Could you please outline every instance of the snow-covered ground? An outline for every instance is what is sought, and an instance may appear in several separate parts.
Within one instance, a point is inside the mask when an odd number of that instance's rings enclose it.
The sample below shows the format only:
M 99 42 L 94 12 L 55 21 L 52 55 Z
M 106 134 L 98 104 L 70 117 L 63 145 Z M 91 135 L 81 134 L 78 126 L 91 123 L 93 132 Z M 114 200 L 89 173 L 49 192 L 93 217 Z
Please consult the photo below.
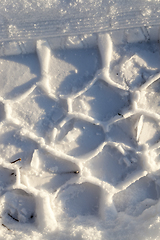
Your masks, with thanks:
M 105 240 L 137 240 L 159 239 L 160 217 L 160 96 L 160 63 L 159 26 L 153 27 L 140 27 L 115 31 L 99 33 L 63 36 L 41 40 L 29 39 L 17 41 L 4 41 L 0 46 L 0 190 L 0 239 L 71 240 Z

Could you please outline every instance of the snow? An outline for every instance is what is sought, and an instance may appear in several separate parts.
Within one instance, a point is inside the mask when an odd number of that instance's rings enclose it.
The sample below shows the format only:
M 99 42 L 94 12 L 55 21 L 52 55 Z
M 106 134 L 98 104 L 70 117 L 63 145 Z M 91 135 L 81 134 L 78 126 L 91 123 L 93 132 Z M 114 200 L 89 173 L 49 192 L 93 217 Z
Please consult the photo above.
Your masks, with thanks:
M 136 240 L 159 239 L 160 217 L 160 124 L 159 107 L 160 75 L 159 26 L 151 26 L 158 15 L 159 1 L 59 1 L 16 1 L 2 1 L 0 12 L 5 8 L 5 12 L 0 18 L 1 28 L 5 27 L 5 19 L 8 19 L 8 36 L 3 35 L 5 31 L 0 33 L 1 44 L 0 49 L 0 222 L 0 239 L 29 239 L 48 240 L 52 239 L 63 240 L 81 239 L 92 240 L 102 239 L 115 240 Z M 75 21 L 75 17 L 78 10 L 80 11 Z M 138 13 L 138 8 L 140 12 L 139 18 L 136 17 Z M 144 18 L 147 24 L 143 26 Z M 101 18 L 100 26 L 97 22 Z M 12 17 L 13 24 L 9 23 Z M 70 14 L 70 20 L 66 17 Z M 75 28 L 79 22 L 79 28 Z M 128 19 L 126 14 L 128 10 Z M 110 20 L 108 24 L 108 15 Z
M 5 40 L 9 46 L 13 45 L 14 49 L 25 49 L 22 41 L 37 39 L 43 39 L 47 37 L 70 36 L 81 34 L 88 34 L 98 32 L 102 32 L 120 29 L 127 29 L 126 36 L 129 41 L 133 41 L 138 37 L 141 41 L 144 37 L 143 31 L 141 29 L 131 30 L 135 27 L 154 26 L 160 24 L 160 12 L 159 14 L 160 4 L 159 0 L 117 0 L 110 1 L 108 0 L 90 0 L 86 1 L 82 0 L 39 0 L 35 1 L 23 0 L 2 0 L 0 8 L 0 28 L 1 26 L 0 38 L 3 42 Z M 17 44 L 11 42 L 13 41 L 21 41 Z

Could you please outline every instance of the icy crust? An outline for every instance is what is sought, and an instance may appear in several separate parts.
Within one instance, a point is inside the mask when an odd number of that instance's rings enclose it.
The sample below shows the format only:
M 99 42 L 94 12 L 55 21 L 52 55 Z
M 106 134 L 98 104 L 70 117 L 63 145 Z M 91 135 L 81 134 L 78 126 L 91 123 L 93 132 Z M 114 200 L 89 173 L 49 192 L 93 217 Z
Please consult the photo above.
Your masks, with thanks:
M 0 102 L 0 149 L 1 153 L 0 166 L 0 212 L 1 232 L 7 239 L 28 239 L 28 237 L 38 239 L 134 239 L 136 234 L 137 239 L 145 239 L 149 236 L 158 236 L 160 200 L 160 179 L 159 175 L 160 159 L 159 93 L 159 81 L 160 75 L 158 47 L 156 44 L 141 43 L 116 46 L 109 33 L 97 34 L 97 47 L 89 50 L 67 49 L 52 51 L 49 42 L 39 39 L 36 44 L 37 55 L 7 57 L 1 58 L 1 75 L 6 78 L 1 83 L 2 88 Z M 85 65 L 89 59 L 91 66 Z M 15 77 L 20 74 L 21 81 Z M 7 74 L 8 67 L 8 72 L 12 72 L 16 75 Z M 74 76 L 69 77 L 69 70 Z M 71 81 L 69 89 L 67 81 Z M 36 68 L 32 69 L 34 63 Z M 79 61 L 74 60 L 78 57 Z

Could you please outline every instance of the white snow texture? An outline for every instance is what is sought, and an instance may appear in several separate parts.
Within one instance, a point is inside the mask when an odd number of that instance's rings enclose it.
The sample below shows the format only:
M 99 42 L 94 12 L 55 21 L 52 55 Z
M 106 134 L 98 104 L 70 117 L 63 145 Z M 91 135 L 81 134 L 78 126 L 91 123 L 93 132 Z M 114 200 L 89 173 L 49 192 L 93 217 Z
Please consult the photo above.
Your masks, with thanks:
M 149 27 L 142 27 L 139 19 L 135 28 L 125 27 L 120 30 L 120 20 L 118 26 L 119 30 L 107 32 L 104 26 L 104 17 L 101 22 L 101 29 L 91 18 L 91 13 L 103 7 L 107 11 L 109 5 L 110 12 L 116 15 L 116 11 L 126 19 L 123 13 L 130 6 L 128 1 L 113 1 L 114 4 L 109 1 L 53 1 L 38 1 L 34 4 L 29 1 L 15 1 L 15 8 L 10 17 L 12 1 L 2 1 L 7 13 L 0 17 L 2 31 L 8 19 L 13 17 L 15 25 L 9 25 L 10 31 L 8 36 L 4 37 L 5 29 L 0 33 L 0 37 L 3 41 L 0 47 L 0 176 L 0 239 L 73 240 L 105 240 L 159 239 L 160 216 L 160 102 L 160 77 L 159 26 Z M 66 31 L 56 30 L 57 38 L 38 38 L 47 31 L 49 36 L 52 26 L 51 10 L 54 4 L 65 15 L 65 7 L 71 14 L 70 23 L 65 25 Z M 159 6 L 159 1 L 149 1 L 145 0 L 145 12 L 142 8 L 142 1 L 130 1 L 136 3 L 135 7 L 128 15 L 134 12 L 135 17 L 138 6 L 148 20 L 147 9 L 151 11 Z M 41 31 L 41 26 L 35 25 L 35 37 L 30 27 L 33 22 L 35 11 L 37 11 L 36 20 L 38 25 L 39 17 L 45 7 L 50 14 L 46 18 L 46 31 Z M 73 15 L 77 10 L 80 5 L 83 19 L 77 31 Z M 20 24 L 23 14 L 25 20 L 30 12 L 31 19 Z M 92 5 L 91 12 L 86 23 L 84 18 Z M 150 22 L 154 19 L 150 11 Z M 99 33 L 93 33 L 99 27 Z

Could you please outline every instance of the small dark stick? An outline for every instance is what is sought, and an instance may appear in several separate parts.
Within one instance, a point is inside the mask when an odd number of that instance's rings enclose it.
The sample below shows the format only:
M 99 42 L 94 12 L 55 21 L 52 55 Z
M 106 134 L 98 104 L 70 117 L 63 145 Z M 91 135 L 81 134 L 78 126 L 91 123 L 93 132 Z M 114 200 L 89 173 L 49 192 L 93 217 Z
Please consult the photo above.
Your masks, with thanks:
M 68 174 L 72 173 L 76 174 L 80 174 L 79 173 L 78 169 L 77 171 L 63 172 L 58 172 L 60 173 L 54 172 L 50 172 L 53 174 L 57 175 Z
M 18 222 L 19 222 L 19 220 L 15 218 L 11 215 L 8 213 L 9 216 L 14 220 Z
M 6 225 L 2 224 L 2 226 L 3 226 L 9 230 L 10 231 L 11 231 Z
M 64 172 L 67 173 L 71 173 L 78 174 L 80 172 L 78 170 L 76 171 Z
M 21 161 L 21 158 L 20 158 L 12 162 L 10 163 L 12 164 L 18 162 L 16 161 Z

